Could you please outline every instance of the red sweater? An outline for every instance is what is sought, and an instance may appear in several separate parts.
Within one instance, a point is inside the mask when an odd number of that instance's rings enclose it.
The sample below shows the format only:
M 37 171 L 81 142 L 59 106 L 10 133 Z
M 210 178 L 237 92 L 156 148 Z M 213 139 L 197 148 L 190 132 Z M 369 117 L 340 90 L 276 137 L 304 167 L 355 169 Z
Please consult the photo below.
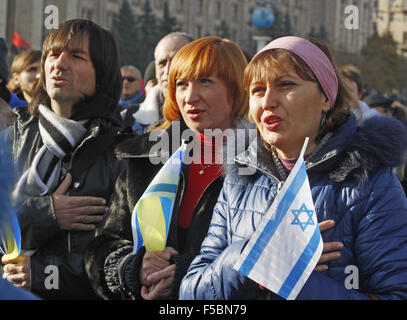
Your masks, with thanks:
M 222 164 L 215 164 L 215 147 L 213 141 L 206 139 L 204 135 L 200 134 L 196 134 L 201 144 L 201 161 L 196 161 L 190 164 L 188 170 L 188 176 L 186 188 L 181 202 L 178 225 L 182 228 L 189 228 L 192 218 L 193 212 L 202 194 L 212 181 L 222 174 Z M 208 150 L 212 155 L 212 160 L 206 163 L 204 160 L 204 155 Z

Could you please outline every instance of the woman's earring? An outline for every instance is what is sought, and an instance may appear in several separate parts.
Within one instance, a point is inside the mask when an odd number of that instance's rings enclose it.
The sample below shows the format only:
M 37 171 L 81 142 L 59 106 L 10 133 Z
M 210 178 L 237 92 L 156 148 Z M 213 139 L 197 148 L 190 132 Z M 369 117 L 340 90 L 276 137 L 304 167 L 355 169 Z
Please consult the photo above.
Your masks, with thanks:
M 328 113 L 332 110 L 330 106 L 330 103 L 327 97 L 325 101 L 326 110 L 325 112 L 324 108 L 323 108 L 322 120 L 321 118 L 320 128 L 323 128 L 325 125 L 327 121 Z
M 327 115 L 328 112 L 323 112 L 322 119 L 321 118 L 320 128 L 323 128 L 324 127 L 326 123 Z

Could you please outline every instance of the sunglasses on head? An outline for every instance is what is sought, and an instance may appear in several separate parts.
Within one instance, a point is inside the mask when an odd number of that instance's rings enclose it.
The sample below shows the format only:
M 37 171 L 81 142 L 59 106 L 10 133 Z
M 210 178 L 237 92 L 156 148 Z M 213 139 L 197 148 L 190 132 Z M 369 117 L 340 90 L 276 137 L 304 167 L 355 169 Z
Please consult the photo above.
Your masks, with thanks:
M 122 81 L 126 80 L 130 82 L 133 82 L 138 80 L 140 80 L 134 77 L 129 77 L 125 76 L 121 78 L 124 80 Z

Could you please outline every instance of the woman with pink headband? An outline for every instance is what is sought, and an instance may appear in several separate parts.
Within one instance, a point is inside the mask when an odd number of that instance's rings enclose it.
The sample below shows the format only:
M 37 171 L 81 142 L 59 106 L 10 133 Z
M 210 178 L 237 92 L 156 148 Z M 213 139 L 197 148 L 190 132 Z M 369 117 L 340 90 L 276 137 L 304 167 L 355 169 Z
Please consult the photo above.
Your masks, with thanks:
M 244 153 L 235 158 L 235 165 L 229 169 L 221 193 L 215 206 L 210 228 L 201 248 L 201 252 L 192 263 L 181 285 L 179 299 L 221 299 L 281 299 L 279 295 L 264 288 L 234 269 L 236 262 L 287 178 L 302 150 L 305 139 L 309 138 L 304 157 L 316 214 L 318 221 L 328 220 L 331 228 L 325 231 L 321 228 L 325 255 L 331 257 L 326 262 L 320 260 L 319 272 L 313 271 L 295 298 L 302 299 L 407 299 L 407 201 L 399 182 L 391 169 L 403 162 L 403 151 L 407 142 L 407 135 L 401 123 L 393 119 L 382 117 L 374 117 L 359 125 L 348 106 L 352 105 L 351 97 L 338 74 L 326 46 L 317 40 L 294 37 L 282 37 L 271 42 L 255 56 L 245 70 L 244 83 L 250 98 L 250 118 L 257 126 L 258 136 Z M 256 169 L 252 176 L 239 175 L 241 166 Z M 290 253 L 290 243 L 284 243 L 283 247 Z M 350 270 L 356 273 L 349 282 Z

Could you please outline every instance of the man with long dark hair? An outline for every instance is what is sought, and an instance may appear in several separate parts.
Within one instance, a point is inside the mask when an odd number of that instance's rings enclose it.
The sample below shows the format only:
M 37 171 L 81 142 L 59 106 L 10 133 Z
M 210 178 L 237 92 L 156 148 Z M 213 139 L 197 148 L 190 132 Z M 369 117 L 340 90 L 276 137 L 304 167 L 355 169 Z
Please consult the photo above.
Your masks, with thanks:
M 4 261 L 9 281 L 17 286 L 27 288 L 43 298 L 52 299 L 91 299 L 95 297 L 83 267 L 82 253 L 92 236 L 91 232 L 102 219 L 120 169 L 114 154 L 114 146 L 118 142 L 122 125 L 118 106 L 121 90 L 120 68 L 115 41 L 110 33 L 89 20 L 76 19 L 68 21 L 51 31 L 44 42 L 41 63 L 40 85 L 28 108 L 17 108 L 18 121 L 9 132 L 13 142 L 13 155 L 17 165 L 18 179 L 13 195 L 17 205 L 17 211 L 22 233 L 22 247 L 25 251 L 17 261 Z

